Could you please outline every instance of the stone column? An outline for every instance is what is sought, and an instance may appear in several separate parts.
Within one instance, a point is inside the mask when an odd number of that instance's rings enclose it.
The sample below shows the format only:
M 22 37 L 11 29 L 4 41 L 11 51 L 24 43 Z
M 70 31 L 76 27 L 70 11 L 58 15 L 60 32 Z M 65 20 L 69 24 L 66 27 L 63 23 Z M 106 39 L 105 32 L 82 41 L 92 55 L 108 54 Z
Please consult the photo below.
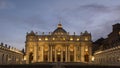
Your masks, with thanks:
M 80 51 L 79 49 L 79 63 L 81 60 L 81 43 L 79 46 Z
M 81 62 L 84 62 L 84 45 L 81 45 Z
M 76 62 L 76 44 L 74 47 L 74 61 L 72 62 Z
M 34 50 L 33 55 L 33 62 L 36 62 L 37 61 L 36 57 L 37 58 L 36 54 L 37 56 L 37 50 L 36 52 L 37 48 L 35 44 L 34 46 L 34 48 L 33 52 Z
M 55 58 L 55 62 L 57 62 L 56 52 L 56 48 L 54 49 L 55 51 L 55 56 L 54 54 Z
M 67 62 L 70 62 L 70 55 L 69 46 L 67 46 Z
M 44 62 L 44 46 L 42 44 L 42 62 Z
M 49 59 L 50 50 L 50 46 L 48 45 L 49 46 L 48 51 L 48 61 L 47 62 L 51 61 Z
M 52 62 L 52 46 L 50 46 L 50 62 Z
M 61 62 L 63 62 L 63 51 L 61 51 Z
M 92 44 L 89 44 L 88 48 L 89 56 L 89 62 L 91 62 L 92 56 Z
M 26 53 L 26 64 L 29 64 L 29 48 L 30 50 L 29 45 L 26 41 L 25 49 Z M 11 61 L 10 60 L 10 62 L 11 62 Z
M 67 58 L 68 60 L 68 51 L 67 46 L 66 44 L 65 54 L 66 52 L 65 57 L 65 62 L 68 62 Z
M 38 51 L 39 53 L 38 48 L 39 50 L 38 46 L 39 48 L 38 43 L 37 41 L 37 45 L 36 48 L 37 46 L 36 51 L 37 49 L 36 53 L 36 57 L 37 61 L 36 61 L 37 63 L 39 59 L 38 58 Z M 39 58 L 40 58 L 40 57 L 39 56 Z

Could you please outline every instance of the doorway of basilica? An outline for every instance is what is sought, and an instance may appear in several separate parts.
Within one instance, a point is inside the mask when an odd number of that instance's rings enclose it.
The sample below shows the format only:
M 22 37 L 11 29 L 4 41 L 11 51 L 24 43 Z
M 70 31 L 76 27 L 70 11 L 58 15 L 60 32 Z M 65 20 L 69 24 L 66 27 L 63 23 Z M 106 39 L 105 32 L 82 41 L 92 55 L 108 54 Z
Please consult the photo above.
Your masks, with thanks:
M 33 55 L 32 51 L 29 55 L 29 63 L 32 63 L 33 59 Z
M 61 60 L 61 51 L 57 51 L 57 62 L 60 62 Z
M 84 56 L 84 60 L 85 62 L 89 62 L 89 56 L 88 51 L 86 51 Z
M 63 62 L 65 62 L 65 51 L 63 51 Z

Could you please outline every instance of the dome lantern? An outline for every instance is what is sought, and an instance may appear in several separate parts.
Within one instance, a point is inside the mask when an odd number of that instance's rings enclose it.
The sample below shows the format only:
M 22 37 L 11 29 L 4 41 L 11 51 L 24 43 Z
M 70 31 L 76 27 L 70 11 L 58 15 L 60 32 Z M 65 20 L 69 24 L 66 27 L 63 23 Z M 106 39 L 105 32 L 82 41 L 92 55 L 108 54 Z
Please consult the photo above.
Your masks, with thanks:
M 60 28 L 62 28 L 62 24 L 60 22 L 57 27 Z

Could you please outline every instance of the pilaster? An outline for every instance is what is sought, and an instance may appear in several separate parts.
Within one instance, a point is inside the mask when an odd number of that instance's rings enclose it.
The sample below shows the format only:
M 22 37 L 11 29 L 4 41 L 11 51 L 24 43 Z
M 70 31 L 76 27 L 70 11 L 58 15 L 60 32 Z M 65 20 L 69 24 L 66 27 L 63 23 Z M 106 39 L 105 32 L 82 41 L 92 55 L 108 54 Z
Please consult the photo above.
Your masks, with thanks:
M 66 52 L 65 58 L 65 62 L 68 62 L 67 58 L 68 60 L 68 51 L 67 46 L 66 44 L 65 54 Z

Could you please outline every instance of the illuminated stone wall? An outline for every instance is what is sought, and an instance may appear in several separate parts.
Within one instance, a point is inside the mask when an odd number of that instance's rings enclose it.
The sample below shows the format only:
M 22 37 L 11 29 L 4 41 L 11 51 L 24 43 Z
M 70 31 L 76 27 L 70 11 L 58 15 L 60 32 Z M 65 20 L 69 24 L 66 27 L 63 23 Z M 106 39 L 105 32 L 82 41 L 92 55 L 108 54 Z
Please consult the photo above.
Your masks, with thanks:
M 27 33 L 26 38 L 26 46 L 25 44 L 26 50 L 26 59 L 27 63 L 42 62 L 90 62 L 91 60 L 91 46 L 92 48 L 91 34 L 86 31 L 85 32 L 80 34 L 81 35 L 75 35 L 75 33 L 72 35 L 68 35 L 70 34 L 63 29 L 61 24 L 58 24 L 58 25 L 57 29 L 52 32 L 53 33 L 49 32 L 49 34 L 45 34 L 43 31 L 42 35 L 37 35 L 39 34 L 35 33 L 32 31 L 29 33 Z
M 108 37 L 102 41 L 102 42 L 98 50 L 94 53 L 94 57 L 95 57 L 94 63 L 101 64 L 108 64 L 112 65 L 110 64 L 119 65 L 120 63 L 120 23 L 118 23 L 111 26 L 113 26 L 113 30 L 109 35 L 108 33 Z
M 94 63 L 99 64 L 105 64 L 118 65 L 120 64 L 120 46 L 117 46 L 109 49 L 107 49 L 103 51 L 97 51 L 94 55 L 95 58 Z
M 0 65 L 3 64 L 22 64 L 23 58 L 23 53 L 19 50 L 15 48 L 8 46 L 10 47 L 7 47 L 6 43 L 4 47 L 3 43 L 1 43 L 0 48 Z

